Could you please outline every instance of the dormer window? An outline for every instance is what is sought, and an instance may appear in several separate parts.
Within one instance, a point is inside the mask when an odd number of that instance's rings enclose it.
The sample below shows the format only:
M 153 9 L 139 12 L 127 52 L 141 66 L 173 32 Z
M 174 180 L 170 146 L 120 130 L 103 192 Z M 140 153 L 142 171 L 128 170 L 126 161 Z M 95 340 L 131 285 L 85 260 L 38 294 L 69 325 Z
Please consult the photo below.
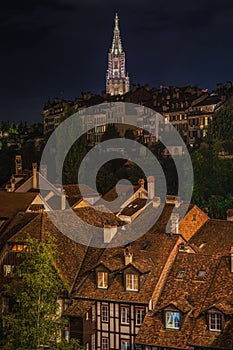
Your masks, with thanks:
M 176 311 L 166 311 L 166 315 L 165 320 L 166 324 L 166 328 L 171 329 L 179 329 L 180 327 L 180 312 Z
M 138 291 L 139 289 L 139 276 L 138 274 L 126 273 L 126 290 L 129 291 Z
M 210 312 L 209 315 L 209 330 L 212 331 L 220 332 L 223 328 L 223 315 L 219 312 Z
M 98 271 L 97 274 L 97 284 L 98 288 L 105 289 L 109 288 L 108 287 L 108 272 L 104 271 Z

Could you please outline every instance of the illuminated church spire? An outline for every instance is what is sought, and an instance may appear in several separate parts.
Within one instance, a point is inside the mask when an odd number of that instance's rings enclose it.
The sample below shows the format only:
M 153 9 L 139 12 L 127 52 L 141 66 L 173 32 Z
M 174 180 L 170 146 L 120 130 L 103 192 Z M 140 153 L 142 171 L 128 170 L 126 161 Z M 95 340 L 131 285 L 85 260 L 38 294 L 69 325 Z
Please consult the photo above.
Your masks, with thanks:
M 117 14 L 116 13 L 115 19 L 115 23 L 114 34 L 112 46 L 111 53 L 117 55 L 117 54 L 121 54 L 123 51 L 121 40 L 119 26 L 119 19 Z
M 116 13 L 115 19 L 115 23 L 113 39 L 112 46 L 109 52 L 108 57 L 108 68 L 106 80 L 106 93 L 113 95 L 120 95 L 124 94 L 129 91 L 130 86 L 130 82 L 128 74 L 126 74 L 125 65 L 125 54 L 123 50 L 120 33 L 119 24 L 119 18 Z

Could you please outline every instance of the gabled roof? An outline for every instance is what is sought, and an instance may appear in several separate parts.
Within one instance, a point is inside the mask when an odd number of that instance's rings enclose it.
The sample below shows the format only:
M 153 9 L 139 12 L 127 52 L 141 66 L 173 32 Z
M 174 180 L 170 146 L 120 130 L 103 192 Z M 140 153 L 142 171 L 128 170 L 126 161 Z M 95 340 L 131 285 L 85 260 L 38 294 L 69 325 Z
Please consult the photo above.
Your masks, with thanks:
M 29 206 L 33 201 L 38 194 L 39 193 L 22 193 L 12 192 L 0 191 L 0 216 L 3 217 L 13 218 L 18 212 L 22 212 L 26 211 Z
M 147 314 L 136 338 L 136 343 L 165 347 L 180 348 L 184 349 L 189 348 L 189 339 L 195 323 L 196 317 L 198 317 L 203 305 L 207 294 L 218 267 L 218 259 L 215 259 L 210 256 L 199 255 L 187 253 L 178 253 L 174 263 L 166 280 L 165 285 L 153 312 Z M 181 328 L 173 332 L 169 329 L 165 329 L 163 311 L 170 308 L 172 305 L 172 308 L 182 312 L 181 323 Z M 206 276 L 205 280 L 201 282 L 196 279 L 199 270 L 204 269 L 206 270 Z M 177 279 L 177 273 L 181 268 L 186 269 L 183 279 Z
M 230 251 L 233 246 L 233 223 L 232 221 L 210 219 L 191 237 L 190 242 L 194 247 L 198 249 L 201 254 L 206 254 L 220 256 L 228 255 Z

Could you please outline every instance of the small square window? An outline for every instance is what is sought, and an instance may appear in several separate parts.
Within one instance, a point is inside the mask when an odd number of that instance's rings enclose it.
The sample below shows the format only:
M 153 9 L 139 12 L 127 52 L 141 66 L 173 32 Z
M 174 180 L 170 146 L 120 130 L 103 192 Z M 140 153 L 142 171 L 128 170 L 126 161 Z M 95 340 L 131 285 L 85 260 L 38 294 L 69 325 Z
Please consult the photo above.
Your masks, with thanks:
M 106 272 L 99 272 L 97 273 L 97 277 L 98 281 L 97 282 L 98 288 L 107 289 L 108 287 L 108 273 Z
M 180 327 L 180 312 L 174 311 L 166 311 L 166 328 L 175 329 L 179 329 Z
M 205 279 L 206 271 L 205 270 L 201 270 L 198 272 L 197 279 L 197 280 L 202 281 Z
M 185 275 L 186 271 L 185 269 L 180 269 L 177 273 L 176 278 L 179 279 L 183 279 Z
M 128 340 L 121 340 L 121 350 L 130 350 L 130 341 Z

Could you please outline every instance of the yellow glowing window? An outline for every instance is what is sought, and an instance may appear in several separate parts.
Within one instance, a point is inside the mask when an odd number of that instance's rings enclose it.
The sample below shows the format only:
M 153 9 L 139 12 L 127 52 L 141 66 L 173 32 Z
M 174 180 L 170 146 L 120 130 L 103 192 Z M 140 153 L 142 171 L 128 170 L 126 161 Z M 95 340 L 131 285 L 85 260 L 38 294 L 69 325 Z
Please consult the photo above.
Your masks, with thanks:
M 108 273 L 106 272 L 98 272 L 98 288 L 102 288 L 107 289 L 108 287 Z
M 138 291 L 139 287 L 139 276 L 135 274 L 126 274 L 126 290 L 133 291 Z
M 26 251 L 28 250 L 28 246 L 25 244 L 14 244 L 11 249 L 13 251 L 18 251 L 18 252 L 22 251 Z

